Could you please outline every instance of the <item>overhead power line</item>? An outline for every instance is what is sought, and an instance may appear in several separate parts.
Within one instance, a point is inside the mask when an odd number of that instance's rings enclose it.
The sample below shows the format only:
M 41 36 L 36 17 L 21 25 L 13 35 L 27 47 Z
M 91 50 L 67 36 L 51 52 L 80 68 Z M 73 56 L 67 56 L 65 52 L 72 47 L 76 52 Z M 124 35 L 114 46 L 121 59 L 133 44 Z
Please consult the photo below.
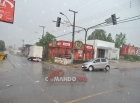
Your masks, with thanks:
M 82 19 L 76 22 L 79 23 L 81 23 L 79 24 L 83 23 L 93 20 L 97 19 L 101 17 L 103 17 L 107 15 L 113 13 L 111 12 L 116 12 L 114 13 L 118 12 L 122 12 L 122 11 L 130 8 L 130 1 L 128 2 L 123 4 L 110 9 L 104 11 L 99 13 L 93 14 L 92 15 Z M 140 5 L 140 1 L 139 1 L 133 0 L 135 1 L 131 1 L 131 8 L 136 6 L 139 5 Z
M 103 0 L 98 0 L 94 2 L 89 5 L 86 5 L 86 9 L 85 9 L 85 5 L 84 3 L 84 8 L 83 6 L 80 10 L 79 8 L 78 11 L 85 10 L 88 8 L 102 1 Z
M 140 18 L 136 18 L 138 19 L 133 19 L 121 22 L 116 23 L 119 24 L 129 22 L 137 20 L 139 20 Z M 113 24 L 107 24 L 97 27 L 98 28 L 102 27 L 111 26 Z
M 75 9 L 76 9 L 82 5 L 84 5 L 92 0 L 86 1 L 88 0 L 83 0 L 78 3 L 68 8 Z M 66 13 L 66 15 L 72 15 L 70 13 Z M 65 11 L 61 10 L 64 12 L 67 12 Z
M 140 19 L 140 18 L 135 18 L 137 19 L 126 20 L 128 21 L 119 22 L 118 24 L 127 22 L 134 21 Z
M 140 19 L 140 18 L 136 18 L 136 17 L 140 17 L 140 15 L 139 15 L 137 16 L 136 16 L 128 18 L 121 20 L 119 20 L 117 24 L 119 24 L 133 21 L 138 20 Z M 104 22 L 100 24 L 98 24 L 94 26 L 88 27 L 90 28 L 94 28 L 92 29 L 102 27 L 111 26 L 113 24 L 105 24 L 105 22 Z M 68 33 L 55 37 L 57 38 L 70 34 L 72 34 L 72 32 Z M 83 28 L 82 30 L 74 31 L 77 32 L 84 31 Z M 135 19 L 132 19 L 133 18 Z
M 115 12 L 121 12 L 125 10 L 129 9 L 138 5 L 140 5 L 140 1 L 138 0 L 133 0 L 132 2 L 131 0 L 131 4 L 130 6 L 130 1 L 122 4 L 113 8 L 100 12 L 93 15 L 93 14 L 90 16 L 82 19 L 78 21 L 75 21 L 79 24 L 82 24 L 87 22 L 91 22 L 93 20 L 101 18 L 110 14 L 113 12 L 117 13 Z
M 140 15 L 139 15 L 137 16 L 136 16 L 129 18 L 117 21 L 117 24 L 124 23 L 137 20 L 140 19 L 140 18 L 136 18 L 134 17 L 140 17 Z M 113 24 L 105 24 L 103 25 L 98 26 L 95 28 L 106 27 L 107 26 L 111 26 Z M 134 18 L 135 18 L 135 19 L 131 19 Z
M 139 17 L 140 17 L 140 15 L 139 15 L 137 16 L 136 16 L 129 18 L 121 20 L 119 20 L 119 22 L 122 21 L 134 18 Z
M 72 32 L 70 32 L 65 34 L 55 37 L 57 38 L 70 34 L 74 33 Z M 76 31 L 74 32 L 76 33 L 78 33 L 84 30 L 78 30 Z

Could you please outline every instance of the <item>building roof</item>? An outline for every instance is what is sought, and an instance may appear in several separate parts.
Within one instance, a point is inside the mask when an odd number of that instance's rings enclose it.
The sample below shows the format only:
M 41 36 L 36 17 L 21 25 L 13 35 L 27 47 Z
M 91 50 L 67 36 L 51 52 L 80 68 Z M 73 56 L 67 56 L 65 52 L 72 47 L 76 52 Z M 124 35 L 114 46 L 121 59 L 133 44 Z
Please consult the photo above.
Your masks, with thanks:
M 25 44 L 25 46 L 34 46 L 30 44 L 29 44 Z
M 94 42 L 94 40 L 87 40 L 87 44 L 90 44 L 94 46 L 96 46 L 98 47 L 96 48 L 101 47 L 104 48 L 102 47 L 110 48 L 114 48 L 115 47 L 115 43 L 110 42 L 101 40 L 97 40 L 97 38 Z
M 113 48 L 109 47 L 98 46 L 97 48 L 100 49 L 110 49 L 111 50 Z

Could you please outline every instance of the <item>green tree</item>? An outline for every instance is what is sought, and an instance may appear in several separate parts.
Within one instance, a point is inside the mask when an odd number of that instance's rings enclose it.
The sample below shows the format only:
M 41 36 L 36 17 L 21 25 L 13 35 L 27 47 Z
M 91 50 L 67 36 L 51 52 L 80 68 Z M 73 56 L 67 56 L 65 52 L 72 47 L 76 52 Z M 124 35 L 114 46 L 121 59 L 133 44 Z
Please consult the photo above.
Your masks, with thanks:
M 114 42 L 113 38 L 112 40 L 112 35 L 110 33 L 107 35 L 105 30 L 101 29 L 95 29 L 95 31 L 93 31 L 91 35 L 88 36 L 88 40 L 91 40 L 96 39 L 110 42 Z
M 5 46 L 5 42 L 2 40 L 0 40 L 0 51 L 2 51 L 6 50 Z
M 112 37 L 111 33 L 109 33 L 106 38 L 106 41 L 110 42 L 114 42 L 113 38 Z
M 98 39 L 99 40 L 106 40 L 106 32 L 102 29 L 95 29 L 95 31 L 93 31 L 91 35 L 88 36 L 88 40 Z
M 115 41 L 114 39 L 115 43 L 115 47 L 118 48 L 122 45 L 125 44 L 127 39 L 126 38 L 126 34 L 120 33 L 121 34 L 116 34 Z
M 48 32 L 46 32 L 45 36 L 44 36 L 37 42 L 36 43 L 37 46 L 42 46 L 44 49 L 43 53 L 43 57 L 45 57 L 48 49 L 49 42 L 50 42 L 56 37 Z
M 91 35 L 88 36 L 88 40 L 91 40 L 96 39 L 110 42 L 114 42 L 115 43 L 115 47 L 118 48 L 123 44 L 127 43 L 126 42 L 126 34 L 120 33 L 121 34 L 116 34 L 115 39 L 114 41 L 110 32 L 108 35 L 105 33 L 107 32 L 102 29 L 95 29 L 95 31 L 93 31 Z

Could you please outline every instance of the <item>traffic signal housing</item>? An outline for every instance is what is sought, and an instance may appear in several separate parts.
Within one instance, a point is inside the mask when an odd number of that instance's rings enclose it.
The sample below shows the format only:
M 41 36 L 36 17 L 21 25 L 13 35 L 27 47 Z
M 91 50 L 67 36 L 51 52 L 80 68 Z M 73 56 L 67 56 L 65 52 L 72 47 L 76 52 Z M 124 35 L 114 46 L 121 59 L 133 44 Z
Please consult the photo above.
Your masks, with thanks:
M 60 17 L 57 17 L 56 27 L 60 27 L 61 19 Z
M 113 26 L 114 25 L 118 24 L 117 23 L 116 15 L 114 13 L 112 16 L 111 14 Z

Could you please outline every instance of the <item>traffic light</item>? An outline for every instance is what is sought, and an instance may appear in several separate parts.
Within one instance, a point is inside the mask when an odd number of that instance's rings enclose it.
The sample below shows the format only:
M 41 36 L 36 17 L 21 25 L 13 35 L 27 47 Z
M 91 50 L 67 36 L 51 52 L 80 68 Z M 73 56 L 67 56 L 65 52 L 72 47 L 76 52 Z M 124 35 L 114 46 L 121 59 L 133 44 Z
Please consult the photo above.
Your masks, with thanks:
M 118 24 L 117 23 L 116 15 L 114 13 L 112 16 L 111 14 L 113 26 L 114 25 Z
M 57 17 L 56 27 L 60 27 L 61 19 L 60 17 Z

